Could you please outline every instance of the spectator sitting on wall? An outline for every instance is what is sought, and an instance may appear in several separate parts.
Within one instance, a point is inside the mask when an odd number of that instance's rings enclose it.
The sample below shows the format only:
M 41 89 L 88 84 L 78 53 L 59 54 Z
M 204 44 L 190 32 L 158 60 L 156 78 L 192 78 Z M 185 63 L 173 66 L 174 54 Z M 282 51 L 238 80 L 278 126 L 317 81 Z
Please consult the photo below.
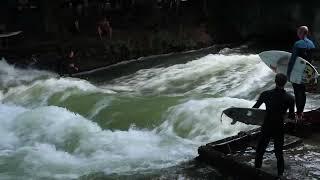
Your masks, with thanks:
M 108 19 L 105 17 L 103 20 L 98 23 L 98 25 L 97 29 L 100 39 L 102 40 L 103 35 L 105 35 L 110 41 L 112 38 L 112 28 Z

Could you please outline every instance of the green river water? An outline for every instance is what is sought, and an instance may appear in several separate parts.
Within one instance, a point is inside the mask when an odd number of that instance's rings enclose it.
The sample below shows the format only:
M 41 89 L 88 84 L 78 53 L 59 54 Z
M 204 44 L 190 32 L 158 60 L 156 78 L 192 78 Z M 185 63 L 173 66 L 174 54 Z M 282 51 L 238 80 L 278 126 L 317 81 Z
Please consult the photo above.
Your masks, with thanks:
M 274 74 L 260 60 L 258 55 L 222 54 L 209 54 L 196 58 L 191 56 L 182 62 L 173 64 L 164 64 L 139 70 L 125 75 L 114 78 L 92 77 L 87 80 L 67 77 L 59 77 L 55 74 L 47 71 L 23 70 L 7 64 L 4 60 L 0 61 L 0 165 L 0 179 L 160 179 L 195 179 L 199 178 L 224 179 L 225 177 L 215 170 L 204 165 L 198 164 L 192 160 L 197 156 L 197 148 L 206 143 L 236 134 L 240 131 L 253 128 L 244 124 L 230 125 L 230 120 L 225 118 L 221 123 L 220 118 L 222 110 L 231 106 L 248 107 L 252 106 L 260 92 L 273 87 Z M 317 95 L 309 95 L 307 108 L 312 108 L 320 105 Z M 314 171 L 319 172 L 320 167 L 316 166 Z M 292 92 L 291 88 L 288 84 L 288 91 Z

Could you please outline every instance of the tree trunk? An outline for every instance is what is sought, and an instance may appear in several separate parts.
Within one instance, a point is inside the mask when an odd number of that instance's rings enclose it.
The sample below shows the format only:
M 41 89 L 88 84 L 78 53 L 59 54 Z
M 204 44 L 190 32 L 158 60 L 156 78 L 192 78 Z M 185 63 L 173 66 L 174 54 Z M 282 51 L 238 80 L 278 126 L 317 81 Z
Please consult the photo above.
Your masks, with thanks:
M 59 12 L 59 1 L 46 0 L 42 0 L 40 1 L 41 5 L 41 12 L 43 21 L 44 31 L 46 33 L 56 33 L 58 30 L 58 23 L 57 18 L 55 12 Z
M 181 0 L 176 0 L 176 14 L 178 15 L 180 11 L 180 8 Z
M 206 17 L 210 16 L 209 15 L 208 8 L 208 0 L 203 0 L 203 11 Z

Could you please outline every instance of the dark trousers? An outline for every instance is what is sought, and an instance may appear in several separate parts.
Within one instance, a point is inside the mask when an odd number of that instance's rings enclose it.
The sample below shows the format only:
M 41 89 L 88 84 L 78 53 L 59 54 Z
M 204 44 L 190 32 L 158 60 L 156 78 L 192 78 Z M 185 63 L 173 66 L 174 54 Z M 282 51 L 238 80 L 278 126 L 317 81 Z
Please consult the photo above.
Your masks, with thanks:
M 297 113 L 302 113 L 304 110 L 305 105 L 306 101 L 306 88 L 304 84 L 300 84 L 292 83 L 292 84 L 294 91 L 296 105 L 297 111 Z
M 283 147 L 284 141 L 284 135 L 283 131 L 281 131 L 275 132 L 274 128 L 269 130 L 274 132 L 267 132 L 263 130 L 262 129 L 262 134 L 258 143 L 257 150 L 256 148 L 255 167 L 257 168 L 261 168 L 262 164 L 263 156 L 271 138 L 274 140 L 274 150 L 277 161 L 278 175 L 283 175 L 284 169 Z

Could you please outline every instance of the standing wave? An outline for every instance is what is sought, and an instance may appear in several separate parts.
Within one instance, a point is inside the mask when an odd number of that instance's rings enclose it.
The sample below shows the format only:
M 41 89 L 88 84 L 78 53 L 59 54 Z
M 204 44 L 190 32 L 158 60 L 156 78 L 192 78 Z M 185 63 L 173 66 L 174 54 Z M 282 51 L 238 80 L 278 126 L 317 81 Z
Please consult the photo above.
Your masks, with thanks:
M 151 131 L 141 129 L 131 128 L 127 131 L 101 129 L 97 124 L 79 115 L 62 108 L 51 106 L 29 109 L 1 104 L 0 109 L 1 114 L 0 119 L 0 124 L 2 137 L 0 147 L 0 178 L 3 179 L 10 176 L 10 179 L 38 179 L 43 178 L 66 179 L 73 179 L 88 174 L 96 172 L 104 172 L 105 174 L 132 173 L 139 171 L 169 167 L 189 159 L 195 155 L 195 146 L 186 142 L 182 139 L 166 134 L 158 134 Z

